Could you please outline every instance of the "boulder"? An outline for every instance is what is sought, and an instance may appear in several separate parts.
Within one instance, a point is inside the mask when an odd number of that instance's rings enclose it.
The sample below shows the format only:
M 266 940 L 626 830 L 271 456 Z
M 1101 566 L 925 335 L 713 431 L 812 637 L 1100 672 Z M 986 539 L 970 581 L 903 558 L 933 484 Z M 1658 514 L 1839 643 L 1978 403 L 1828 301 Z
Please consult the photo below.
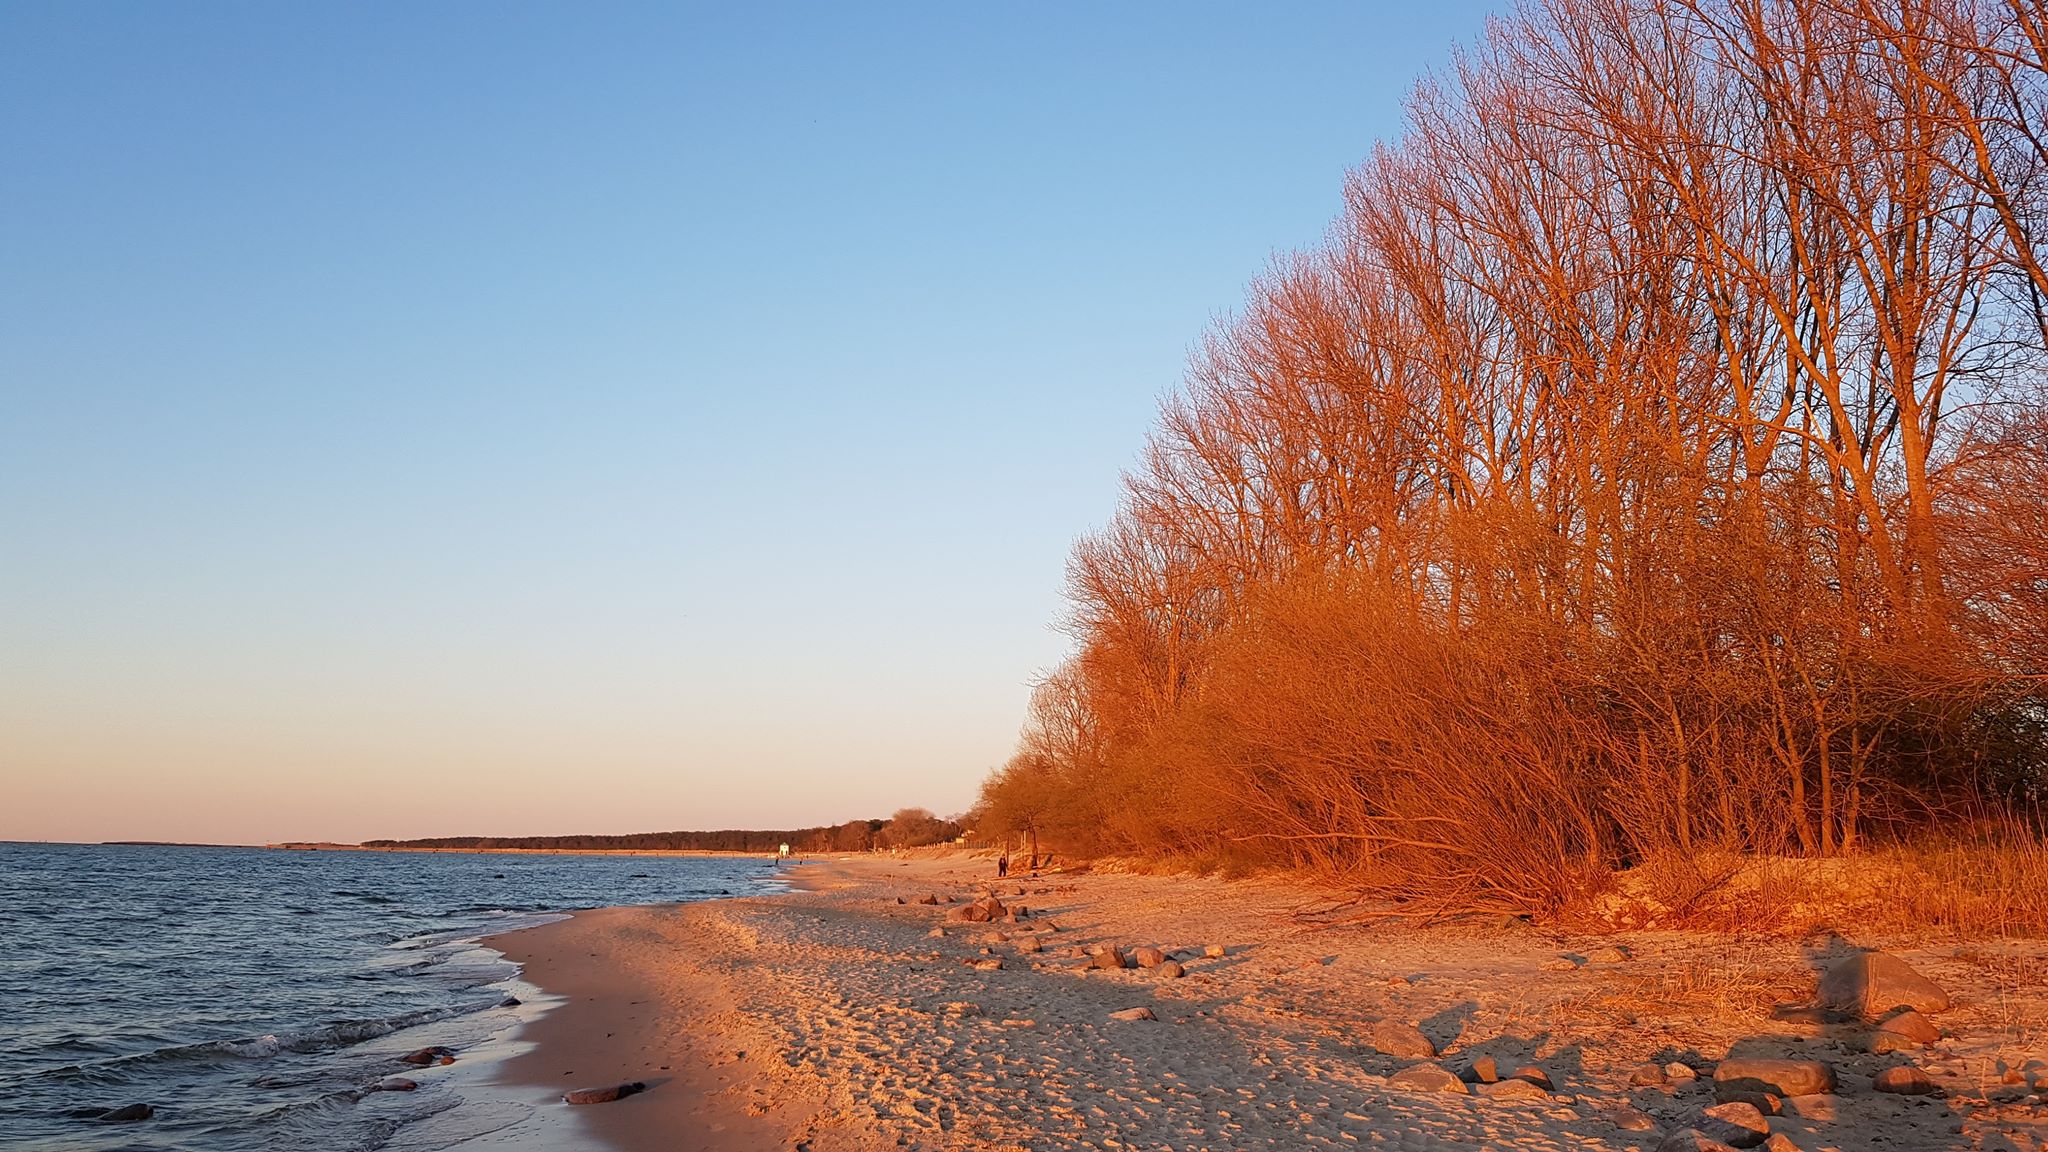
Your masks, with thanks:
M 1129 966 L 1123 951 L 1112 945 L 1099 946 L 1092 954 L 1089 967 L 1108 970 L 1120 970 Z
M 1226 950 L 1223 945 L 1215 944 L 1205 946 L 1204 953 L 1205 958 L 1223 958 L 1226 954 Z
M 1760 1110 L 1747 1103 L 1729 1102 L 1704 1108 L 1694 1126 L 1709 1137 L 1735 1148 L 1751 1148 L 1763 1143 L 1770 1135 L 1769 1123 Z
M 1851 1012 L 1865 1018 L 1876 1018 L 1902 1005 L 1924 1013 L 1944 1011 L 1950 1007 L 1950 999 L 1940 987 L 1899 958 L 1883 952 L 1863 952 L 1838 961 L 1828 969 L 1819 982 L 1818 999 L 1822 1007 Z
M 1637 1132 L 1654 1131 L 1657 1126 L 1654 1118 L 1638 1109 L 1628 1105 L 1619 1105 L 1607 1117 L 1618 1129 Z
M 1378 1051 L 1403 1059 L 1432 1060 L 1438 1053 L 1431 1041 L 1412 1025 L 1389 1019 L 1382 1019 L 1373 1026 L 1370 1043 Z
M 583 1105 L 610 1102 L 647 1090 L 643 1082 L 630 1082 L 603 1087 L 573 1090 L 563 1095 L 564 1102 L 573 1105 Z
M 509 995 L 502 998 L 498 1003 L 498 1007 L 505 1008 L 520 1006 L 522 1002 L 518 997 Z
M 1548 1099 L 1549 1094 L 1545 1088 L 1529 1080 L 1518 1078 L 1510 1078 L 1492 1083 L 1484 1083 L 1473 1086 L 1472 1091 L 1476 1094 L 1495 1099 Z
M 1163 950 L 1154 946 L 1143 946 L 1133 950 L 1131 956 L 1137 965 L 1146 968 L 1155 968 L 1166 962 L 1167 957 Z
M 1523 1081 L 1533 1084 L 1547 1092 L 1553 1089 L 1553 1082 L 1545 1070 L 1540 1067 L 1532 1065 L 1518 1066 L 1511 1075 L 1511 1079 Z
M 408 1092 L 416 1090 L 418 1086 L 417 1082 L 405 1077 L 388 1077 L 378 1082 L 372 1086 L 371 1091 L 400 1092 Z
M 1914 1045 L 1928 1045 L 1940 1040 L 1942 1035 L 1940 1028 L 1920 1012 L 1910 1008 L 1895 1012 L 1878 1023 L 1877 1030 L 1880 1035 L 1893 1036 Z
M 1178 961 L 1167 960 L 1155 969 L 1155 975 L 1163 979 L 1179 979 L 1185 975 L 1185 969 Z
M 1928 1095 L 1936 1092 L 1936 1087 L 1930 1077 L 1918 1067 L 1907 1065 L 1881 1070 L 1873 1079 L 1873 1089 L 1879 1092 L 1903 1095 Z
M 1714 1083 L 1717 1099 L 1725 1102 L 1766 1094 L 1779 1097 L 1835 1092 L 1836 1079 L 1831 1068 L 1818 1060 L 1732 1058 L 1721 1062 L 1714 1072 Z
M 136 1122 L 151 1119 L 154 1114 L 154 1107 L 145 1103 L 136 1103 L 109 1110 L 98 1117 L 102 1122 L 115 1123 Z
M 1631 1070 L 1628 1082 L 1631 1086 L 1664 1086 L 1669 1080 L 1663 1067 L 1654 1063 L 1642 1063 Z
M 1389 1078 L 1388 1085 L 1418 1091 L 1429 1091 L 1456 1094 L 1465 1094 L 1469 1091 L 1465 1083 L 1452 1073 L 1434 1063 L 1419 1063 L 1402 1069 Z
M 1662 1067 L 1668 1081 L 1679 1083 L 1689 1082 L 1698 1078 L 1698 1072 L 1689 1065 L 1682 1062 L 1672 1061 Z
M 962 921 L 984 923 L 1004 918 L 1008 910 L 998 897 L 990 895 L 955 910 L 952 915 Z
M 417 1066 L 425 1066 L 437 1064 L 452 1064 L 454 1057 L 454 1050 L 441 1046 L 430 1046 L 415 1050 L 400 1057 L 402 1062 Z
M 1731 1146 L 1694 1128 L 1681 1128 L 1667 1135 L 1656 1147 L 1656 1152 L 1733 1152 Z
M 1832 1123 L 1838 1118 L 1837 1098 L 1830 1093 L 1786 1097 L 1781 1103 L 1782 1112 L 1803 1119 L 1817 1122 Z
M 1020 953 L 1038 953 L 1042 951 L 1043 946 L 1041 941 L 1036 937 L 1027 936 L 1017 941 L 1015 946 Z
M 1112 1012 L 1108 1016 L 1111 1020 L 1125 1021 L 1155 1021 L 1157 1017 L 1153 1010 L 1148 1007 L 1141 1006 Z
M 1796 1142 L 1782 1132 L 1774 1132 L 1760 1147 L 1766 1152 L 1801 1152 Z
M 1496 1082 L 1500 1079 L 1497 1062 L 1493 1056 L 1483 1055 L 1473 1058 L 1460 1075 L 1466 1082 L 1488 1084 Z

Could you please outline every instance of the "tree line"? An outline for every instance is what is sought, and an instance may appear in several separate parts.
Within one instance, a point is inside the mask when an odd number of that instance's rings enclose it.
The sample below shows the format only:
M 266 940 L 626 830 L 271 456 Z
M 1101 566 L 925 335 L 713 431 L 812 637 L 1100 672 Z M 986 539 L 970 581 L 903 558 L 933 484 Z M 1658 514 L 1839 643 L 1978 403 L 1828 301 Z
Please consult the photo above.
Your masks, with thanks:
M 387 839 L 364 841 L 364 848 L 512 849 L 567 851 L 703 851 L 775 853 L 786 843 L 794 853 L 844 852 L 917 847 L 949 842 L 961 834 L 961 825 L 921 808 L 905 808 L 888 819 L 853 820 L 839 825 L 790 830 L 733 830 L 656 832 L 632 834 L 507 837 L 443 837 L 405 840 Z
M 1221 856 L 1326 870 L 1401 891 L 1517 910 L 1552 910 L 1618 866 L 1705 849 L 1824 855 L 1990 817 L 2029 820 L 2043 782 L 2048 696 L 2048 25 L 2043 0 L 1530 0 L 1412 93 L 1406 131 L 1348 174 L 1342 213 L 1319 245 L 1276 262 L 1193 355 L 1183 390 L 1166 403 L 1108 525 L 1077 543 L 1067 573 L 1073 654 L 1038 686 L 1016 755 L 984 784 L 984 830 L 1038 833 L 1077 850 Z

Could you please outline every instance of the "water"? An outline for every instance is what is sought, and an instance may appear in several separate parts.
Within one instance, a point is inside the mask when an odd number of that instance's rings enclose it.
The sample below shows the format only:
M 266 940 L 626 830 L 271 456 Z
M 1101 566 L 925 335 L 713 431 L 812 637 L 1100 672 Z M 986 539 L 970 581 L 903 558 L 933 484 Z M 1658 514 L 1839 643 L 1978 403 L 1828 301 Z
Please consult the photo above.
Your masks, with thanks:
M 417 1093 L 364 1092 L 383 1077 L 408 1073 L 397 1056 L 430 1043 L 484 1052 L 536 1009 L 501 1005 L 509 992 L 533 995 L 501 955 L 474 942 L 482 935 L 546 921 L 561 911 L 610 905 L 674 902 L 761 891 L 776 885 L 773 862 L 725 858 L 276 851 L 228 848 L 0 844 L 0 1146 L 74 1150 L 203 1149 L 207 1152 L 442 1148 L 489 1142 L 491 1102 L 464 1096 L 459 1077 L 422 1073 Z M 139 1123 L 108 1123 L 83 1113 L 133 1103 L 152 1104 L 157 1115 Z

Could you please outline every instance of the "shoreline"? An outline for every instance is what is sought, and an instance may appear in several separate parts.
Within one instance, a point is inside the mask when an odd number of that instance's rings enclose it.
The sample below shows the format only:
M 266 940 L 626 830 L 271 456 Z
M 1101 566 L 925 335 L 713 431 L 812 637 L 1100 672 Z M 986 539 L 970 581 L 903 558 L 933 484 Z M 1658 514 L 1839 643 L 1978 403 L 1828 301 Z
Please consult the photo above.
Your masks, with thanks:
M 640 1079 L 648 1091 L 611 1103 L 562 1109 L 617 1152 L 673 1147 L 680 1136 L 708 1152 L 762 1148 L 847 1152 L 878 1147 L 1005 1152 L 1108 1148 L 1588 1148 L 1647 1152 L 1714 1102 L 1711 1069 L 1728 1056 L 1818 1058 L 1835 1069 L 1842 1087 L 1821 1106 L 1768 1118 L 1770 1129 L 1801 1149 L 2032 1149 L 2048 1139 L 2048 1097 L 2006 1075 L 2048 1055 L 2048 943 L 1856 939 L 1854 945 L 1887 946 L 1951 992 L 1956 1006 L 1935 1018 L 1947 1037 L 1912 1053 L 1872 1054 L 1855 1028 L 1773 1019 L 1774 1006 L 1811 1000 L 1818 968 L 1851 950 L 1839 937 L 1765 940 L 1677 930 L 1579 938 L 1529 927 L 1423 926 L 1393 907 L 1347 907 L 1274 879 L 1238 881 L 1104 874 L 1009 877 L 996 891 L 1032 911 L 1016 923 L 961 923 L 953 913 L 996 882 L 983 861 L 876 857 L 818 860 L 796 871 L 790 893 L 577 913 L 569 920 L 486 939 L 561 1004 L 519 1032 L 533 1047 L 503 1066 L 510 1082 L 553 1093 Z M 1382 1021 L 1418 1029 L 1454 1073 L 1480 1058 L 1543 1069 L 1552 1089 L 1421 1091 L 1394 1078 L 1416 1059 L 1389 1056 L 1374 1035 Z M 1165 979 L 1159 969 L 1090 967 L 1086 947 L 1156 945 L 1179 955 L 1185 978 Z M 1874 1093 L 1875 1072 L 1911 1062 L 1940 1087 L 1940 1098 Z M 1679 1064 L 1704 1076 L 1646 1086 L 1629 1082 L 1641 1063 Z M 1112 1014 L 1137 1007 L 1156 1018 L 1124 1022 Z M 1633 1113 L 1648 1131 L 1616 1124 Z

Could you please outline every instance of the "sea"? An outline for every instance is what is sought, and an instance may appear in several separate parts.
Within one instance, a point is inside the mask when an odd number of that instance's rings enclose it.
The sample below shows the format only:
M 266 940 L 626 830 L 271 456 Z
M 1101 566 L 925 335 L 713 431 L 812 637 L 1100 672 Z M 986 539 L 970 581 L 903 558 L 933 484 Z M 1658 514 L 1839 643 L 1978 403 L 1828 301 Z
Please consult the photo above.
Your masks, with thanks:
M 521 1049 L 517 1028 L 553 1003 L 480 939 L 591 907 L 682 902 L 781 890 L 777 862 L 755 858 L 384 852 L 211 847 L 0 843 L 0 1149 L 262 1152 L 578 1147 L 573 1125 L 531 1092 L 498 1084 L 495 1066 Z M 430 1044 L 455 1049 L 456 1063 L 416 1071 L 398 1058 Z M 146 1121 L 110 1122 L 100 1113 L 138 1103 L 154 1110 Z M 414 1079 L 415 1092 L 372 1090 L 393 1075 Z

